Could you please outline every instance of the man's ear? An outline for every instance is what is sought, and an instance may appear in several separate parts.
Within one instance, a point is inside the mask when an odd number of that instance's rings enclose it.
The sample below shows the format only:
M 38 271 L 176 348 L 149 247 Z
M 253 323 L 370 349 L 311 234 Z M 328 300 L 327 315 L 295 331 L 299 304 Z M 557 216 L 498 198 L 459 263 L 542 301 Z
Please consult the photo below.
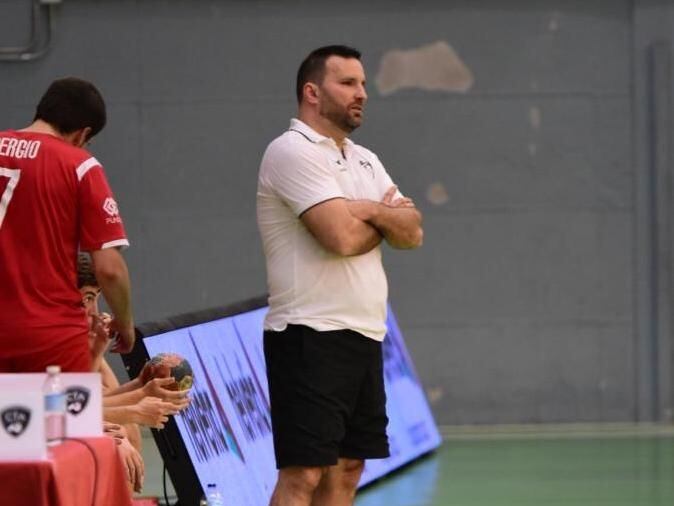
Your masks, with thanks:
M 92 131 L 91 127 L 85 127 L 66 135 L 65 137 L 69 142 L 75 146 L 79 147 L 83 147 L 87 144 L 90 139 L 91 131 Z
M 80 139 L 81 145 L 80 143 L 79 147 L 83 147 L 91 140 L 91 136 L 92 128 L 90 127 L 86 127 L 81 130 L 81 132 L 82 138 Z
M 310 103 L 314 104 L 318 102 L 320 94 L 320 91 L 318 87 L 315 83 L 307 82 L 304 86 L 304 95 L 305 99 Z

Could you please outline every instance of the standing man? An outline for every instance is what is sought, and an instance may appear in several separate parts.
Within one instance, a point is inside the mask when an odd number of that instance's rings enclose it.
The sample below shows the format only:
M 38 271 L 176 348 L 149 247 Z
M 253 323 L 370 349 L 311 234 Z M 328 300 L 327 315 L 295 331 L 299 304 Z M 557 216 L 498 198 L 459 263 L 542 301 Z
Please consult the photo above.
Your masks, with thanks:
M 365 459 L 389 456 L 381 345 L 385 332 L 387 281 L 382 265 L 380 244 L 383 239 L 396 248 L 416 248 L 422 243 L 421 215 L 409 198 L 402 197 L 376 155 L 346 137 L 362 123 L 366 98 L 364 70 L 357 50 L 343 46 L 326 46 L 311 52 L 300 66 L 297 77 L 298 119 L 292 119 L 288 130 L 269 145 L 261 162 L 257 195 L 258 224 L 266 257 L 270 309 L 265 320 L 264 346 L 270 392 L 275 452 L 279 476 L 271 501 L 271 506 L 343 506 L 352 504 Z
M 130 284 L 126 264 L 118 249 L 128 244 L 121 218 L 102 166 L 84 147 L 106 124 L 106 108 L 100 93 L 91 83 L 75 78 L 64 78 L 53 82 L 38 104 L 33 123 L 23 130 L 0 132 L 0 372 L 41 372 L 50 364 L 60 365 L 63 371 L 90 372 L 91 366 L 88 339 L 88 326 L 77 285 L 77 249 L 91 252 L 96 277 L 114 315 L 111 326 L 118 337 L 112 351 L 129 352 L 135 340 L 130 295 Z

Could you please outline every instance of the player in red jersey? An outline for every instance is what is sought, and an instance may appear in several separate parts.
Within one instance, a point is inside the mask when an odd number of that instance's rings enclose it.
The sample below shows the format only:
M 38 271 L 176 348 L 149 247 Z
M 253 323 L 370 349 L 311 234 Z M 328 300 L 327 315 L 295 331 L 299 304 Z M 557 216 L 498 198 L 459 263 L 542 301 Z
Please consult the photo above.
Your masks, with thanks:
M 112 329 L 118 337 L 112 351 L 129 352 L 135 340 L 127 266 L 119 250 L 128 244 L 121 218 L 102 166 L 84 147 L 106 124 L 106 109 L 101 95 L 91 83 L 75 78 L 64 78 L 52 83 L 38 105 L 33 123 L 23 130 L 0 131 L 0 372 L 40 372 L 49 364 L 60 364 L 63 371 L 90 372 L 91 366 L 88 339 L 88 326 L 77 285 L 77 250 L 91 252 L 96 276 L 113 314 Z

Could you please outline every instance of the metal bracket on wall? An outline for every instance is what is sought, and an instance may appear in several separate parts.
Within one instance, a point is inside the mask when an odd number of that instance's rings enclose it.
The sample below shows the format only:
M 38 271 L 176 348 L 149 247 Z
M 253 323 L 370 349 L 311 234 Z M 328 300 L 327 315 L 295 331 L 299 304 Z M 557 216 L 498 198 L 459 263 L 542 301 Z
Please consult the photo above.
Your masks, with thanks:
M 0 61 L 17 62 L 26 62 L 35 60 L 40 58 L 46 54 L 50 47 L 52 26 L 51 25 L 51 12 L 54 5 L 62 2 L 59 0 L 29 0 L 31 4 L 30 37 L 28 44 L 24 46 L 10 47 L 0 47 Z

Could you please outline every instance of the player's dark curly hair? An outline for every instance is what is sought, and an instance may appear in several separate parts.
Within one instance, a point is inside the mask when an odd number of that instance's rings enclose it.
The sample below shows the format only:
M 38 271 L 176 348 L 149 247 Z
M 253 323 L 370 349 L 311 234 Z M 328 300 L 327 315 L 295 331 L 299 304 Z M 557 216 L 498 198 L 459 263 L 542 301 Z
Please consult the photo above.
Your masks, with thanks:
M 106 108 L 105 103 L 98 89 L 90 82 L 74 77 L 67 77 L 53 81 L 37 105 L 34 120 L 42 120 L 48 123 L 62 134 L 68 134 L 87 127 L 91 128 L 89 139 L 93 137 L 103 129 L 106 123 Z
M 79 253 L 77 261 L 77 283 L 78 289 L 84 286 L 98 287 L 99 285 L 94 273 L 92 260 L 89 254 L 85 253 Z

